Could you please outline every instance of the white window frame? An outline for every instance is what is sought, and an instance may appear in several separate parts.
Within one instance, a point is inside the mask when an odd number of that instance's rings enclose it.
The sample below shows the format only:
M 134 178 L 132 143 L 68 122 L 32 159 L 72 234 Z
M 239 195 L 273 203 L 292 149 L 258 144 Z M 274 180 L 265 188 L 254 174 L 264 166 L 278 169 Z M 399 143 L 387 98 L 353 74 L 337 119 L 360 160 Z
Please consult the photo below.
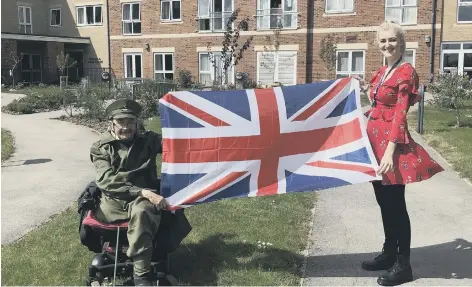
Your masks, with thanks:
M 182 5 L 181 0 L 161 0 L 160 3 L 160 18 L 161 22 L 178 22 L 182 21 Z M 174 18 L 172 12 L 172 6 L 173 2 L 178 2 L 180 6 L 180 13 L 179 18 L 175 19 Z M 164 2 L 168 2 L 170 11 L 169 10 L 170 19 L 164 19 L 162 18 L 163 12 L 163 8 L 162 10 L 163 4 Z
M 49 16 L 50 14 L 50 20 L 49 22 L 51 27 L 58 27 L 62 26 L 62 9 L 60 8 L 51 8 L 50 11 Z M 60 15 L 59 20 L 59 24 L 52 24 L 53 16 L 53 11 L 55 10 L 59 10 L 59 17 Z
M 269 7 L 271 0 L 257 0 L 256 6 L 256 26 L 257 30 L 272 30 L 278 27 L 271 27 L 271 20 L 272 16 L 277 15 L 271 12 L 279 8 L 264 8 L 266 9 L 261 8 L 261 2 L 268 2 Z M 298 22 L 299 18 L 298 5 L 300 0 L 293 0 L 292 5 L 293 5 L 293 9 L 289 11 L 285 10 L 284 0 L 281 0 L 282 5 L 281 9 L 280 17 L 281 15 L 282 28 L 283 30 L 298 29 Z M 284 18 L 288 15 L 292 15 L 291 22 L 294 22 L 289 26 L 284 25 Z M 279 23 L 280 18 L 276 21 Z M 268 27 L 266 27 L 267 25 L 268 22 Z M 264 4 L 267 5 L 267 3 Z
M 214 7 L 214 1 L 217 1 L 215 0 L 206 0 L 210 2 L 210 10 L 208 16 L 209 17 L 201 17 L 200 14 L 200 6 L 198 2 L 202 0 L 191 0 L 193 1 L 197 1 L 197 28 L 199 32 L 221 32 L 225 30 L 226 26 L 224 22 L 225 20 L 225 13 L 228 13 L 227 17 L 230 17 L 233 12 L 235 11 L 234 0 L 231 0 L 232 9 L 231 11 L 227 11 L 217 12 L 222 14 L 221 18 L 222 24 L 222 29 L 215 29 L 214 26 L 214 19 L 216 18 L 214 15 L 215 12 L 213 11 Z M 199 21 L 202 20 L 207 20 L 205 19 L 209 19 L 210 24 L 210 28 L 207 30 L 200 30 L 200 25 Z M 234 21 L 232 24 L 232 28 L 234 29 Z M 219 1 L 223 1 L 225 0 L 221 0 Z
M 76 6 L 76 20 L 77 26 L 98 26 L 103 25 L 103 6 L 101 5 L 84 5 L 80 6 Z M 87 20 L 87 7 L 93 7 L 93 23 L 88 25 Z M 83 16 L 84 14 L 84 23 L 79 23 L 79 10 L 82 9 L 84 10 Z M 100 16 L 101 20 L 100 22 L 96 22 L 96 10 L 99 6 L 100 8 Z M 62 19 L 62 14 L 61 17 Z
M 125 35 L 138 35 L 142 34 L 142 30 L 141 13 L 141 3 L 139 2 L 125 2 L 127 3 L 122 3 L 122 8 L 121 12 L 122 18 L 122 34 Z M 132 15 L 133 13 L 132 8 L 135 4 L 139 5 L 139 19 L 132 19 Z M 124 20 L 124 8 L 127 4 L 128 5 L 130 6 L 130 20 Z M 141 23 L 141 28 L 139 33 L 136 33 L 134 32 L 133 23 Z M 127 23 L 131 23 L 131 33 L 125 33 L 124 24 Z
M 19 28 L 20 32 L 26 34 L 26 30 L 27 26 L 30 26 L 31 28 L 31 34 L 33 34 L 33 29 L 32 12 L 32 8 L 31 6 L 27 6 L 21 5 L 19 6 L 18 7 L 18 18 Z M 26 22 L 26 11 L 29 10 L 30 18 L 29 16 L 30 23 Z M 19 16 L 20 10 L 21 9 L 23 9 L 23 16 L 24 22 L 22 22 Z M 23 30 L 22 32 L 20 27 L 23 25 L 24 27 L 24 32 Z
M 328 10 L 328 1 L 330 1 L 331 0 L 326 0 L 325 3 L 325 13 L 328 14 L 338 14 L 353 13 L 354 11 L 355 0 L 348 0 L 352 2 L 352 9 L 336 10 Z
M 458 54 L 458 64 L 457 71 L 459 75 L 460 75 L 464 74 L 464 71 L 472 71 L 472 67 L 464 67 L 464 55 L 467 54 L 471 53 L 472 55 L 472 48 L 470 49 L 464 49 L 464 44 L 472 45 L 472 42 L 446 42 L 441 44 L 441 53 L 440 63 L 441 71 L 449 71 L 455 68 L 451 67 L 444 67 L 444 55 L 447 54 Z M 460 49 L 443 49 L 442 47 L 446 44 L 458 44 L 460 45 Z
M 170 52 L 157 52 L 153 53 L 154 76 L 154 80 L 156 80 L 156 74 L 173 74 L 173 80 L 175 80 L 175 60 L 174 53 Z M 165 56 L 167 55 L 171 55 L 172 57 L 172 70 L 165 70 L 166 65 L 165 60 Z M 163 68 L 162 70 L 157 70 L 156 63 L 156 56 L 158 55 L 162 56 L 162 60 Z M 166 81 L 167 80 L 164 75 L 164 81 Z
M 274 56 L 274 63 L 275 61 L 274 70 L 274 82 L 279 82 L 279 77 L 278 73 L 279 69 L 279 56 L 281 55 L 285 55 L 289 54 L 291 55 L 296 54 L 293 56 L 294 66 L 294 76 L 293 78 L 294 80 L 292 84 L 283 84 L 286 85 L 296 85 L 297 81 L 297 58 L 298 54 L 297 51 L 267 51 L 269 52 L 263 51 L 259 51 L 261 52 L 257 52 L 257 77 L 256 79 L 257 83 L 260 83 L 260 68 L 261 66 L 260 61 L 262 60 L 263 54 L 273 54 Z
M 143 73 L 143 54 L 141 53 L 123 53 L 124 67 L 124 78 L 127 79 L 142 79 L 144 78 Z M 140 56 L 141 60 L 141 77 L 136 77 L 136 56 Z M 133 64 L 132 71 L 133 75 L 127 75 L 128 71 L 127 63 L 126 58 L 128 56 L 132 56 L 132 66 Z
M 416 4 L 414 5 L 404 5 L 403 2 L 405 0 L 400 0 L 400 2 L 401 2 L 399 6 L 387 6 L 388 0 L 385 0 L 385 12 L 384 17 L 386 21 L 387 19 L 387 10 L 390 8 L 401 8 L 402 13 L 401 15 L 401 19 L 400 21 L 396 20 L 400 25 L 417 25 L 418 19 L 418 1 L 420 0 L 416 0 Z M 404 8 L 411 8 L 414 7 L 416 8 L 416 14 L 415 21 L 410 23 L 403 22 L 403 18 Z
M 413 63 L 409 63 L 414 67 L 416 67 L 416 49 L 408 48 L 404 51 L 406 52 L 407 51 L 412 51 L 413 53 Z M 385 55 L 384 57 L 383 55 L 383 65 L 386 65 L 387 64 L 386 59 Z
M 364 50 L 354 50 L 356 49 L 350 50 L 345 50 L 339 49 L 341 50 L 336 50 L 336 79 L 338 75 L 346 75 L 350 76 L 354 75 L 361 76 L 361 78 L 365 79 L 365 72 L 366 68 L 365 64 L 366 58 L 366 51 Z M 354 53 L 355 52 L 362 52 L 363 56 L 363 71 L 361 72 L 353 72 L 352 69 L 352 53 Z M 348 70 L 346 71 L 338 71 L 338 61 L 339 57 L 338 54 L 341 53 L 346 53 L 344 52 L 348 52 Z
M 213 83 L 216 79 L 216 69 L 214 65 L 210 59 L 212 56 L 210 52 L 199 52 L 198 55 L 198 78 L 199 82 L 201 82 L 200 77 L 201 74 L 206 74 L 211 76 L 211 80 Z M 210 71 L 205 71 L 203 72 L 200 70 L 201 56 L 206 54 L 209 54 L 210 67 Z M 233 65 L 231 70 L 228 76 L 228 83 L 233 84 L 234 84 L 235 74 L 235 66 Z M 214 58 L 215 57 L 220 57 L 220 53 L 218 52 L 212 52 Z
M 468 21 L 459 21 L 459 10 L 461 7 L 472 6 L 472 2 L 461 2 L 464 0 L 458 0 L 457 15 L 457 23 L 472 23 L 472 20 Z

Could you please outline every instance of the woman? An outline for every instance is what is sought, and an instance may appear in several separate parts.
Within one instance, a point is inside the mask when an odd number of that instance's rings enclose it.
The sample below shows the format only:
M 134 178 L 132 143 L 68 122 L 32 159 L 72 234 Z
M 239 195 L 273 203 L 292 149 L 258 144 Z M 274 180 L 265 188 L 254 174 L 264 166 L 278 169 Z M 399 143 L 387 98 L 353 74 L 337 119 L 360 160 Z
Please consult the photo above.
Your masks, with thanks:
M 380 163 L 378 173 L 382 176 L 382 180 L 372 182 L 376 198 L 381 210 L 385 239 L 382 253 L 370 261 L 362 262 L 362 268 L 370 271 L 389 270 L 377 279 L 378 284 L 386 286 L 399 285 L 413 280 L 412 271 L 409 260 L 411 235 L 410 222 L 405 201 L 405 184 L 425 180 L 442 171 L 442 167 L 432 159 L 424 149 L 412 139 L 408 131 L 406 116 L 409 108 L 420 100 L 418 89 L 418 76 L 412 65 L 404 61 L 402 57 L 406 45 L 404 33 L 400 25 L 394 22 L 384 22 L 378 27 L 377 38 L 380 51 L 386 59 L 387 65 L 381 68 L 373 74 L 369 84 L 372 107 L 367 114 L 368 118 L 367 131 L 375 156 Z

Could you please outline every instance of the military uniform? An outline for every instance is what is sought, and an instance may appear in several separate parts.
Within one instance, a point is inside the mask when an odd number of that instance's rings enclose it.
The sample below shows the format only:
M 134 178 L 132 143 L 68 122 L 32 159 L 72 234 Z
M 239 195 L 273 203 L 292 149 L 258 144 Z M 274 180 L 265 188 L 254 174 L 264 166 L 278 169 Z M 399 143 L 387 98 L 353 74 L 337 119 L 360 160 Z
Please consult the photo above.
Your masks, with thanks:
M 107 131 L 91 147 L 90 156 L 96 170 L 96 184 L 102 191 L 102 197 L 100 205 L 95 213 L 98 220 L 109 223 L 122 220 L 129 220 L 128 233 L 129 248 L 127 254 L 134 262 L 134 273 L 139 276 L 149 271 L 152 254 L 153 240 L 158 230 L 161 218 L 161 211 L 147 199 L 139 195 L 142 189 L 149 189 L 159 193 L 159 185 L 156 166 L 156 156 L 162 152 L 161 137 L 156 133 L 149 131 L 138 131 L 132 140 L 128 142 L 115 139 L 111 132 Z M 136 102 L 129 100 L 117 100 L 106 109 L 110 118 L 118 118 L 122 117 L 135 118 L 139 115 L 141 108 Z

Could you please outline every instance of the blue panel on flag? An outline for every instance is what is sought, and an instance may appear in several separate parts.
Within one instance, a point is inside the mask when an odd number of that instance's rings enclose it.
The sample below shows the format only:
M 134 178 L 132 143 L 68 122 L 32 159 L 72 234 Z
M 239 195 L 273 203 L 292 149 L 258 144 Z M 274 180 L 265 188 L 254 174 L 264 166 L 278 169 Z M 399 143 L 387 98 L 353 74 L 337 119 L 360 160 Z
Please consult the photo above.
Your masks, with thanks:
M 204 127 L 204 126 L 190 119 L 178 112 L 166 106 L 161 104 L 159 108 L 159 111 L 161 115 L 161 126 L 167 128 L 195 128 Z
M 249 187 L 250 181 L 250 175 L 247 175 L 247 176 L 238 182 L 210 197 L 203 201 L 201 202 L 211 202 L 217 200 L 231 198 L 243 197 L 247 197 L 249 195 L 250 185 Z
M 338 178 L 318 176 L 312 176 L 302 175 L 285 171 L 286 179 L 286 191 L 289 192 L 305 191 L 310 190 L 318 190 L 331 188 L 346 185 L 350 185 L 350 183 L 342 180 Z
M 334 160 L 338 160 L 354 162 L 370 164 L 372 164 L 369 158 L 369 156 L 366 148 L 364 148 L 348 153 L 338 156 L 331 158 Z
M 192 183 L 204 176 L 206 174 L 173 174 L 161 173 L 161 196 L 168 197 L 177 192 L 183 189 Z
M 248 120 L 251 120 L 250 108 L 248 98 L 245 90 L 235 90 L 233 91 L 193 91 L 191 92 L 226 109 Z
M 334 81 L 327 81 L 323 82 L 307 84 L 281 87 L 283 94 L 286 106 L 286 110 L 287 118 L 289 118 L 294 114 L 301 109 L 318 96 L 331 85 L 332 85 Z
M 355 93 L 354 89 L 341 103 L 336 106 L 336 107 L 328 117 L 328 118 L 341 116 L 345 114 L 347 114 L 356 110 L 357 106 L 355 94 Z

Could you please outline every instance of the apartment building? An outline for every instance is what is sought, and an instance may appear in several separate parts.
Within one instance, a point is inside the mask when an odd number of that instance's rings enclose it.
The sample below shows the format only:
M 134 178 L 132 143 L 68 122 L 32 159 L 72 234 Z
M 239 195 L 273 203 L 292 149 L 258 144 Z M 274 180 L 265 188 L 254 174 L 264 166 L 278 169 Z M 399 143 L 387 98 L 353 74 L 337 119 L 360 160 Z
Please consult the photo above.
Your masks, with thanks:
M 10 70 L 13 64 L 15 55 L 21 59 L 17 66 L 15 75 L 16 81 L 33 82 L 54 83 L 58 81 L 58 74 L 56 58 L 59 53 L 65 52 L 77 63 L 67 71 L 70 80 L 79 80 L 84 77 L 90 77 L 99 78 L 103 67 L 108 67 L 108 44 L 106 20 L 106 0 L 1 0 L 1 13 L 2 81 L 8 83 L 11 79 Z
M 441 52 L 441 69 L 446 72 L 456 68 L 459 74 L 467 74 L 471 80 L 472 78 L 472 1 L 468 0 L 453 0 L 449 1 L 445 1 L 443 11 L 443 17 Z
M 299 0 L 110 0 L 111 65 L 117 77 L 140 78 L 173 79 L 178 69 L 189 69 L 198 81 L 209 84 L 217 75 L 210 59 L 208 49 L 217 55 L 221 50 L 224 28 L 231 13 L 236 9 L 240 8 L 240 18 L 250 17 L 248 28 L 241 32 L 241 43 L 250 35 L 254 36 L 251 46 L 244 55 L 243 60 L 230 72 L 246 72 L 253 79 L 262 84 L 278 81 L 288 85 L 354 75 L 367 78 L 385 62 L 375 44 L 376 28 L 385 19 L 395 20 L 401 23 L 406 30 L 407 50 L 404 57 L 415 66 L 423 83 L 429 80 L 432 12 L 432 0 L 327 0 L 321 1 Z M 336 71 L 327 71 L 319 55 L 322 39 L 331 34 L 337 43 Z M 435 61 L 436 72 L 439 68 L 439 54 L 442 0 L 437 5 Z M 270 52 L 271 47 L 266 38 L 280 23 L 282 28 L 278 53 Z

